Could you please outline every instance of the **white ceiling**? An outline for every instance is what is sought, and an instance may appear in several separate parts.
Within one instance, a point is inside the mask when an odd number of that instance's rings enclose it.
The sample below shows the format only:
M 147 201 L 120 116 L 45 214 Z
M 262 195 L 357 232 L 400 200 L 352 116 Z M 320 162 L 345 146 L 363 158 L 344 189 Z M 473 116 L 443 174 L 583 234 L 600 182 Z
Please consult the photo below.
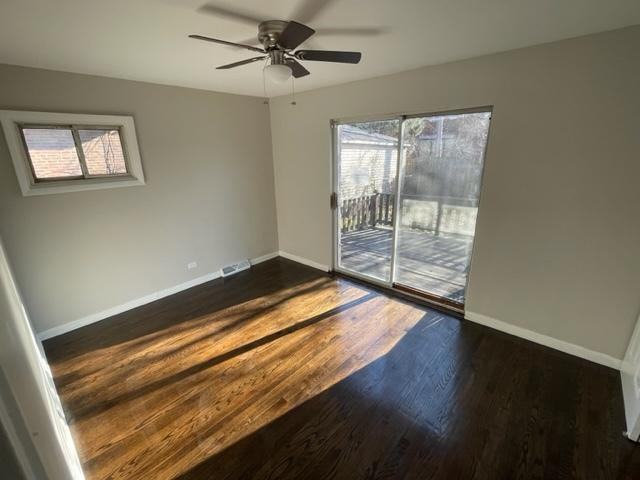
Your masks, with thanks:
M 260 62 L 228 70 L 215 70 L 215 66 L 255 56 L 249 51 L 188 39 L 187 34 L 199 34 L 239 42 L 255 36 L 258 26 L 214 15 L 205 8 L 208 4 L 244 12 L 261 19 L 307 20 L 308 13 L 320 4 L 325 4 L 308 24 L 315 29 L 364 27 L 381 31 L 376 35 L 345 36 L 338 34 L 318 34 L 302 47 L 309 48 L 363 51 L 363 59 L 359 65 L 345 65 L 316 62 L 304 62 L 312 74 L 296 81 L 296 90 L 301 91 L 501 51 L 633 25 L 640 23 L 640 0 L 366 0 L 150 0 L 0 0 L 0 63 L 14 64 L 220 91 L 261 96 L 263 88 Z M 269 96 L 286 93 L 288 87 L 267 84 Z

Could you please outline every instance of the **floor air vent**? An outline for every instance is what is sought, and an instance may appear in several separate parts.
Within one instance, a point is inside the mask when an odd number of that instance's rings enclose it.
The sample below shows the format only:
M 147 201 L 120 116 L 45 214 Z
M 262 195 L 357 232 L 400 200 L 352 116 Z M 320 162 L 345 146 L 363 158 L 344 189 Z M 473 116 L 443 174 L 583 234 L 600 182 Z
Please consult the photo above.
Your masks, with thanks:
M 221 277 L 227 277 L 239 272 L 245 270 L 249 269 L 251 265 L 248 260 L 244 260 L 240 262 L 222 267 L 221 272 Z

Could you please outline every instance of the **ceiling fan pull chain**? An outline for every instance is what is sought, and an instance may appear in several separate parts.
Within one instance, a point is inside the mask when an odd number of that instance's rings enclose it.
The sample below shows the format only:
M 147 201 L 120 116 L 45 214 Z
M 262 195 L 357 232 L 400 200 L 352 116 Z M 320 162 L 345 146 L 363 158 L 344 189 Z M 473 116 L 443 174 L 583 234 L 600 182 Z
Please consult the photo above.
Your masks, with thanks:
M 263 95 L 264 97 L 263 104 L 267 105 L 269 102 L 267 95 L 266 86 L 266 75 L 263 67 L 262 71 L 263 83 Z M 265 61 L 265 68 L 269 60 L 267 56 L 267 58 Z
M 297 103 L 295 99 L 295 91 L 294 80 L 294 76 L 292 76 L 291 79 L 292 94 L 292 98 L 291 105 L 297 105 Z

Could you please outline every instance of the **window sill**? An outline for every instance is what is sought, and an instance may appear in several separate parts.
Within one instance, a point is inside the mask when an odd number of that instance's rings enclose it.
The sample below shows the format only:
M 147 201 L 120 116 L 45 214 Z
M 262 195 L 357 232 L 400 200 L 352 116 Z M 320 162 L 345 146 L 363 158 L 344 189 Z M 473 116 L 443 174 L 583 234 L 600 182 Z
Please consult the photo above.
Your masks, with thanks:
M 137 186 L 145 185 L 144 179 L 140 179 L 129 175 L 130 176 L 83 179 L 55 181 L 49 182 L 45 181 L 31 184 L 25 189 L 23 189 L 23 196 L 31 196 L 84 191 L 102 189 Z

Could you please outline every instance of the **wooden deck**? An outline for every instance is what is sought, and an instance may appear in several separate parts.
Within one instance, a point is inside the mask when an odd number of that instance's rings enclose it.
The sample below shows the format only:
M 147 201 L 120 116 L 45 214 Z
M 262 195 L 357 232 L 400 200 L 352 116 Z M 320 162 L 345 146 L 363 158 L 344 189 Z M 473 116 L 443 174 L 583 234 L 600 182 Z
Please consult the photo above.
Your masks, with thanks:
M 399 234 L 396 282 L 464 304 L 466 280 L 472 240 L 470 236 L 440 233 L 439 235 L 426 231 L 402 229 Z M 379 279 L 389 280 L 390 264 L 392 245 L 392 230 L 387 227 L 376 227 L 346 232 L 341 234 L 341 267 Z

